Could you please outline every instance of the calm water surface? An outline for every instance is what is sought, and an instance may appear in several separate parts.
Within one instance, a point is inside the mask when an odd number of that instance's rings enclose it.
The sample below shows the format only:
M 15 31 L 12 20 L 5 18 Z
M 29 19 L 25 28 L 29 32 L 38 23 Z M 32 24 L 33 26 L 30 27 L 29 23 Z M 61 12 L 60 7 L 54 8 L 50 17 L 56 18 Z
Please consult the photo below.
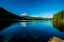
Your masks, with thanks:
M 28 35 L 35 35 L 35 36 L 38 36 L 40 41 L 38 41 L 38 42 L 47 42 L 49 40 L 49 38 L 51 38 L 52 36 L 55 36 L 61 38 L 61 39 L 64 39 L 64 33 L 58 30 L 56 27 L 54 27 L 54 23 L 52 21 L 46 21 L 46 20 L 34 20 L 34 21 L 29 21 L 29 22 L 27 21 L 27 22 L 17 22 L 17 23 L 13 24 L 5 29 L 5 30 L 0 31 L 0 35 L 8 36 L 8 35 L 15 35 L 16 37 L 20 37 L 21 35 L 23 35 L 23 34 L 28 34 Z M 37 41 L 36 42 L 37 42 Z

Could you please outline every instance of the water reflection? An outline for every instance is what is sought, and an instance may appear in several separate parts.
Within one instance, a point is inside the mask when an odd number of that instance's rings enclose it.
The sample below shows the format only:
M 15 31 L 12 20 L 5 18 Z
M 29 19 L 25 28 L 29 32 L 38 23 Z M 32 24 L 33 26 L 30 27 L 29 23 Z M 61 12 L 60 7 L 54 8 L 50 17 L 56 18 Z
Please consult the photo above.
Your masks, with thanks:
M 49 22 L 51 21 L 47 21 L 37 20 L 28 20 L 30 21 L 27 20 L 25 21 L 20 22 L 22 26 L 26 27 L 26 26 L 30 25 L 33 26 L 31 25 L 43 24 L 51 24 Z
M 34 25 L 38 23 L 41 23 L 41 21 L 31 20 L 29 21 L 27 21 L 21 22 L 21 25 L 25 27 L 28 25 Z
M 21 25 L 25 27 L 26 27 L 26 22 L 21 22 Z
M 58 22 L 54 21 L 53 22 L 53 26 L 57 29 L 62 32 L 64 32 L 64 22 L 56 21 Z
M 60 38 L 64 39 L 64 34 L 56 30 L 59 29 L 61 32 L 64 29 L 60 27 L 63 27 L 63 23 L 60 22 L 53 22 L 53 26 L 52 26 L 52 21 L 45 21 L 44 20 L 43 21 L 42 20 L 40 21 L 40 20 L 37 20 L 37 21 L 36 20 L 35 21 L 23 21 L 23 22 L 21 22 L 21 25 L 20 22 L 16 23 L 13 25 L 11 23 L 14 23 L 10 21 L 9 22 L 8 21 L 6 21 L 5 22 L 3 21 L 3 23 L 2 24 L 10 26 L 9 28 L 1 32 L 0 32 L 1 35 L 5 35 L 6 37 L 7 35 L 15 35 L 16 37 L 14 41 L 17 42 L 17 41 L 20 42 L 21 41 L 22 42 L 23 41 L 29 42 L 28 40 L 30 40 L 30 39 L 27 40 L 27 38 L 26 39 L 25 38 L 23 39 L 23 37 L 22 36 L 23 34 L 28 34 L 28 35 L 35 35 L 35 36 L 38 36 L 41 41 L 41 42 L 45 42 L 48 41 L 49 38 L 53 36 L 59 37 Z M 54 27 L 58 29 L 54 29 Z M 33 42 L 33 40 L 31 40 Z M 8 24 L 8 23 L 10 23 Z M 25 26 L 23 27 L 23 26 Z M 53 26 L 55 26 L 53 27 Z M 17 38 L 17 37 L 19 37 Z M 8 23 L 7 22 L 8 22 Z M 12 25 L 12 26 L 11 25 Z M 22 25 L 22 26 L 21 26 Z M 7 27 L 7 26 L 6 26 Z M 25 27 L 25 28 L 24 28 Z M 24 35 L 25 36 L 25 35 Z M 35 41 L 34 41 L 35 42 Z M 37 41 L 36 42 L 37 42 Z M 39 41 L 38 41 L 39 42 Z
M 11 26 L 12 24 L 17 22 L 18 21 L 10 20 L 0 20 L 0 31 L 4 30 L 5 28 Z

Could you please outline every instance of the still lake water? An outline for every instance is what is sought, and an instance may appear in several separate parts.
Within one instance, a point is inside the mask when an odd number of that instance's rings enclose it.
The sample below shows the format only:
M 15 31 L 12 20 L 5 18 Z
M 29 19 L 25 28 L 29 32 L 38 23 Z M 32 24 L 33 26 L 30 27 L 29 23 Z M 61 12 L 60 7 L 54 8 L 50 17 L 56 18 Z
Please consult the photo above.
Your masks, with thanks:
M 64 39 L 64 32 L 59 31 L 58 29 L 54 27 L 54 23 L 52 21 L 42 20 L 32 20 L 34 21 L 31 21 L 27 22 L 29 21 L 25 22 L 19 22 L 15 23 L 8 27 L 5 28 L 7 29 L 5 29 L 1 31 L 0 30 L 0 35 L 8 36 L 9 35 L 15 35 L 17 38 L 24 34 L 32 35 L 37 36 L 39 37 L 39 41 L 35 41 L 36 42 L 46 42 L 53 36 L 60 37 L 58 38 Z M 63 26 L 63 28 L 64 28 L 64 27 Z M 15 40 L 15 42 L 16 42 L 16 41 Z M 34 42 L 34 41 L 33 41 L 33 42 Z

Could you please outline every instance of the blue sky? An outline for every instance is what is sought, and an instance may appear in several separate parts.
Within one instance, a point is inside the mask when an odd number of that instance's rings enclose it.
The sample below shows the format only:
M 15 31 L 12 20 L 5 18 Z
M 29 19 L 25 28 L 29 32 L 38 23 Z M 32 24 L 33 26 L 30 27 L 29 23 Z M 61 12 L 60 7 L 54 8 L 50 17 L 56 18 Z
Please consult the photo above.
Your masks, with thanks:
M 56 13 L 62 10 L 64 10 L 64 1 L 62 0 L 0 0 L 0 6 L 9 11 L 17 15 L 19 15 L 25 12 L 30 15 L 42 17 L 52 17 L 54 13 Z

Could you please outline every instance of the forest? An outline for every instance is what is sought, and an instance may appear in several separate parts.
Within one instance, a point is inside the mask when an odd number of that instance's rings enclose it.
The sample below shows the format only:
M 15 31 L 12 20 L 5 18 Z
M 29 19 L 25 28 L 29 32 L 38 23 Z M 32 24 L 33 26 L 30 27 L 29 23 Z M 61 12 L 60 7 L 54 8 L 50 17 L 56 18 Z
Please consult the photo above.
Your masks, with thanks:
M 64 21 L 64 10 L 61 11 L 53 15 L 53 20 L 56 21 Z

